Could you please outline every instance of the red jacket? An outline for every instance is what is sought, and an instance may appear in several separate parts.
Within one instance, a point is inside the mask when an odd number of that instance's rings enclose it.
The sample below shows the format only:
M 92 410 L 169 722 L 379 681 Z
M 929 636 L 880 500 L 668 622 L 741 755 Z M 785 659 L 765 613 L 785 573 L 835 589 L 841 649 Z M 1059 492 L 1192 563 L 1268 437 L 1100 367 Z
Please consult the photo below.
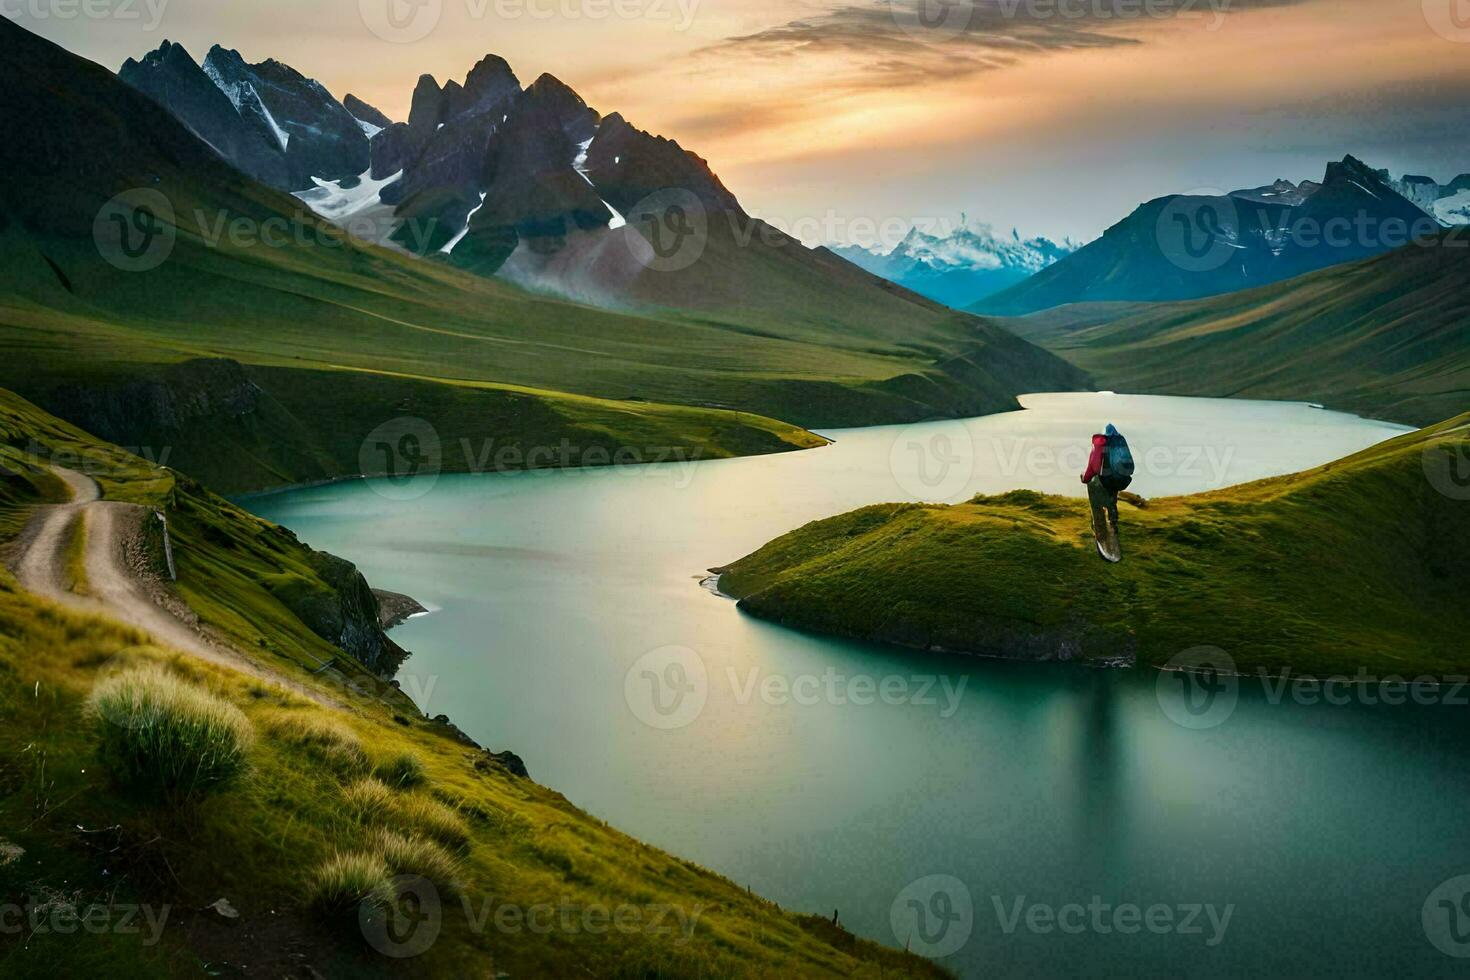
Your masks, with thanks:
M 1100 474 L 1103 466 L 1103 454 L 1107 441 L 1107 437 L 1101 434 L 1094 434 L 1092 438 L 1093 447 L 1086 470 L 1081 477 L 1081 483 L 1088 484 L 1092 478 Z

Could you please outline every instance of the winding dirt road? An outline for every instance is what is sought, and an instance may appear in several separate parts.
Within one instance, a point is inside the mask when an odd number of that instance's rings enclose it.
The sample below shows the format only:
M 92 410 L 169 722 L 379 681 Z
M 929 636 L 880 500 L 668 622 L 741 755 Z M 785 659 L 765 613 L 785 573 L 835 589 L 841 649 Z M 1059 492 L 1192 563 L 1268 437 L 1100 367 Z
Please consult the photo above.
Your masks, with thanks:
M 9 564 L 23 588 L 82 612 L 100 613 L 146 632 L 158 644 L 287 688 L 325 705 L 338 706 L 337 702 L 253 661 L 231 647 L 213 641 L 198 627 L 186 605 L 157 583 L 149 583 L 144 575 L 128 566 L 127 542 L 139 533 L 142 521 L 157 519 L 148 508 L 134 504 L 101 500 L 98 485 L 89 476 L 61 467 L 51 467 L 73 492 L 70 502 L 40 507 L 19 539 Z M 79 521 L 86 528 L 85 596 L 68 590 L 67 546 Z

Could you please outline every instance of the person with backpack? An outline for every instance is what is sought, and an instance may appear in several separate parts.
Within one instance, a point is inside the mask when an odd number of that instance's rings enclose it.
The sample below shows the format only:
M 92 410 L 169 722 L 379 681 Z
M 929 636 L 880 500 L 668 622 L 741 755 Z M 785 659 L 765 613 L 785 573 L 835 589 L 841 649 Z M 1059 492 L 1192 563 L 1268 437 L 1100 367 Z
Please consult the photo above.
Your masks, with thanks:
M 1134 471 L 1134 463 L 1126 440 L 1112 424 L 1108 424 L 1103 434 L 1092 435 L 1092 448 L 1087 467 L 1080 480 L 1088 486 L 1089 498 L 1095 510 L 1104 510 L 1115 530 L 1118 522 L 1118 495 L 1130 485 Z

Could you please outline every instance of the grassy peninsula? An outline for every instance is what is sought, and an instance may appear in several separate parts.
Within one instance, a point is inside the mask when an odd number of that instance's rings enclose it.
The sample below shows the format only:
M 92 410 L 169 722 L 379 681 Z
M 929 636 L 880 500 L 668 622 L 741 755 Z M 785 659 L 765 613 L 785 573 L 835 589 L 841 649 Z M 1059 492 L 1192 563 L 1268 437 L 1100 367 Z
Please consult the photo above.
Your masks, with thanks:
M 1153 500 L 1145 510 L 1122 509 L 1123 563 L 1113 566 L 1099 560 L 1093 549 L 1086 501 L 1023 491 L 976 498 L 962 505 L 879 505 L 805 525 L 722 570 L 719 586 L 751 614 L 810 630 L 919 648 L 1038 660 L 1098 660 L 1161 664 L 1188 648 L 1205 645 L 1223 648 L 1241 669 L 1350 674 L 1360 667 L 1379 675 L 1464 674 L 1470 663 L 1463 641 L 1470 613 L 1462 598 L 1470 584 L 1470 508 L 1463 497 L 1470 415 L 1463 415 L 1310 471 L 1187 497 Z

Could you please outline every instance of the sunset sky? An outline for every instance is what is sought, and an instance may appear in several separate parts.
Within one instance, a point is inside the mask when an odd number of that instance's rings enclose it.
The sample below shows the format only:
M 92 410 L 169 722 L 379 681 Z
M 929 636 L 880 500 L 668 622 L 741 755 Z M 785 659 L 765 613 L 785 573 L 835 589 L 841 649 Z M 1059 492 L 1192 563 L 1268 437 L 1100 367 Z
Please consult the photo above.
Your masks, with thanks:
M 1376 166 L 1448 179 L 1470 169 L 1470 18 L 1466 0 L 994 0 L 948 6 L 948 0 L 841 3 L 767 0 L 314 0 L 78 0 L 113 16 L 63 19 L 61 0 L 0 0 L 5 15 L 112 70 L 169 38 L 183 43 L 198 60 L 217 41 L 255 61 L 275 57 L 318 79 L 339 97 L 351 92 L 402 119 L 419 73 L 460 80 L 479 56 L 492 51 L 508 59 L 524 84 L 550 71 L 603 112 L 620 111 L 636 125 L 670 137 L 705 157 L 747 208 L 813 241 L 869 241 L 876 232 L 970 218 L 1024 233 L 1089 240 L 1148 197 L 1202 188 L 1231 189 L 1286 177 L 1319 179 L 1326 161 L 1350 152 Z

